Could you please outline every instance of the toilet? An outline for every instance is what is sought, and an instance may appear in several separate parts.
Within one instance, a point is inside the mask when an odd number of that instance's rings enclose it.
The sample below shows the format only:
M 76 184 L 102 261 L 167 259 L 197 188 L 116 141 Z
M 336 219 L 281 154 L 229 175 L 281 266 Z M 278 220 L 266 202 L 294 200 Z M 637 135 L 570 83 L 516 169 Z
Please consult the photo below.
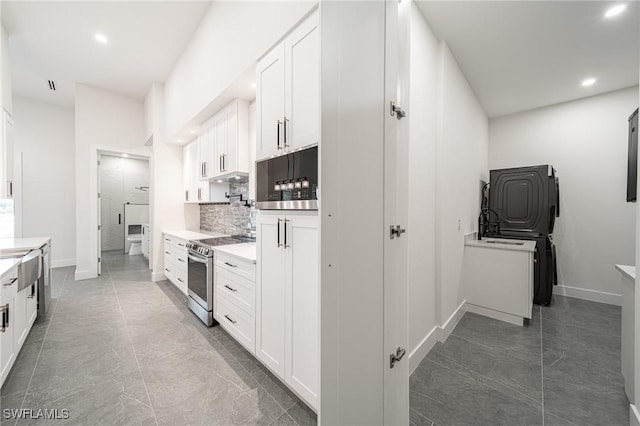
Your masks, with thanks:
M 127 241 L 131 243 L 130 245 L 129 256 L 140 255 L 142 254 L 142 249 L 141 244 L 142 238 L 142 234 L 129 234 L 127 238 Z

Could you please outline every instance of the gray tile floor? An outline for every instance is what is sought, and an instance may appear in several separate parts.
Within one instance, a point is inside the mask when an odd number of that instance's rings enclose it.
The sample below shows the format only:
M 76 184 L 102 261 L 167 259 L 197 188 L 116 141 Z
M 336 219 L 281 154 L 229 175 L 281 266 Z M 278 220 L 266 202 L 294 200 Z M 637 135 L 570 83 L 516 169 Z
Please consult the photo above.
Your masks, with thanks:
M 49 314 L 36 322 L 0 394 L 1 409 L 68 409 L 70 419 L 56 421 L 64 425 L 133 424 L 187 425 L 267 424 L 316 425 L 316 415 L 226 333 L 219 327 L 207 328 L 187 309 L 184 296 L 169 282 L 151 283 L 147 263 L 142 256 L 129 257 L 120 253 L 103 253 L 103 275 L 94 280 L 74 281 L 72 268 L 54 269 L 53 274 L 53 300 Z M 52 424 L 56 422 L 37 419 L 16 421 L 0 418 L 1 424 Z
M 620 361 L 620 330 L 621 312 L 619 307 L 558 296 L 554 296 L 551 307 L 534 306 L 534 316 L 527 327 L 519 327 L 470 313 L 465 314 L 446 342 L 437 344 L 421 363 L 410 379 L 410 422 L 416 425 L 622 425 L 629 425 L 629 403 L 624 392 Z

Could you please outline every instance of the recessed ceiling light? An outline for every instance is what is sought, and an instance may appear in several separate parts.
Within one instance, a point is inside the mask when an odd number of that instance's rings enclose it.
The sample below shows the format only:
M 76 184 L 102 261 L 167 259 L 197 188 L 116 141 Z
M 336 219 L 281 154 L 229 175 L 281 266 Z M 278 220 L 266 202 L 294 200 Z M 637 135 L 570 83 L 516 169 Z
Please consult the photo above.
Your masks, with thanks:
M 610 18 L 618 15 L 625 11 L 626 7 L 627 7 L 626 4 L 620 4 L 610 8 L 606 11 L 604 16 L 607 18 Z
M 127 158 L 128 156 L 128 154 L 124 153 L 123 152 L 122 157 Z
M 250 87 L 251 85 L 251 88 L 256 88 L 256 83 L 251 83 Z
M 100 33 L 96 33 L 94 37 L 97 42 L 104 44 L 108 43 L 108 39 L 105 35 Z
M 223 183 L 223 180 L 216 180 L 217 183 Z
M 588 78 L 584 80 L 583 80 L 581 84 L 584 87 L 588 87 L 593 85 L 594 83 L 595 85 L 596 79 L 594 78 Z

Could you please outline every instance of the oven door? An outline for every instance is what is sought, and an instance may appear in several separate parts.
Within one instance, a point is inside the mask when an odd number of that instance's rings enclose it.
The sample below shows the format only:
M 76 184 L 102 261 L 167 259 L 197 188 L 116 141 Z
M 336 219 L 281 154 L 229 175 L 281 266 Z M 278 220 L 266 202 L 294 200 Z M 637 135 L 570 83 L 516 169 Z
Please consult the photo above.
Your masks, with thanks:
M 212 269 L 213 265 L 212 258 L 205 257 L 189 251 L 188 256 L 188 295 L 202 307 L 208 311 L 212 311 L 213 307 L 213 300 L 212 296 L 213 286 L 213 278 Z

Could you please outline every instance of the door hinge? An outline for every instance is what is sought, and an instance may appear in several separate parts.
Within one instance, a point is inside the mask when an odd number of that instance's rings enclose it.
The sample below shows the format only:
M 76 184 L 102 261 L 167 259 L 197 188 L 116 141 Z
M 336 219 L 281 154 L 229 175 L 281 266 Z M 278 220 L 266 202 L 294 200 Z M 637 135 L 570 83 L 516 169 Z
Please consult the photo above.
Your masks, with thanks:
M 101 261 L 101 257 L 98 257 L 98 263 L 102 262 Z
M 394 101 L 390 101 L 390 115 L 392 116 L 396 116 L 397 119 L 401 119 L 407 116 L 406 112 L 403 109 L 396 105 Z
M 396 352 L 391 354 L 390 357 L 390 368 L 393 368 L 397 362 L 401 361 L 404 356 L 405 356 L 406 352 L 406 350 L 400 347 L 396 348 Z
M 390 228 L 390 239 L 394 239 L 397 235 L 398 239 L 401 235 L 401 234 L 406 233 L 406 229 L 402 228 L 401 227 L 400 225 L 396 225 L 396 226 L 391 225 Z
M 100 232 L 101 228 L 101 225 L 98 225 L 98 229 Z
M 101 198 L 101 194 L 99 192 L 97 195 L 98 198 Z

